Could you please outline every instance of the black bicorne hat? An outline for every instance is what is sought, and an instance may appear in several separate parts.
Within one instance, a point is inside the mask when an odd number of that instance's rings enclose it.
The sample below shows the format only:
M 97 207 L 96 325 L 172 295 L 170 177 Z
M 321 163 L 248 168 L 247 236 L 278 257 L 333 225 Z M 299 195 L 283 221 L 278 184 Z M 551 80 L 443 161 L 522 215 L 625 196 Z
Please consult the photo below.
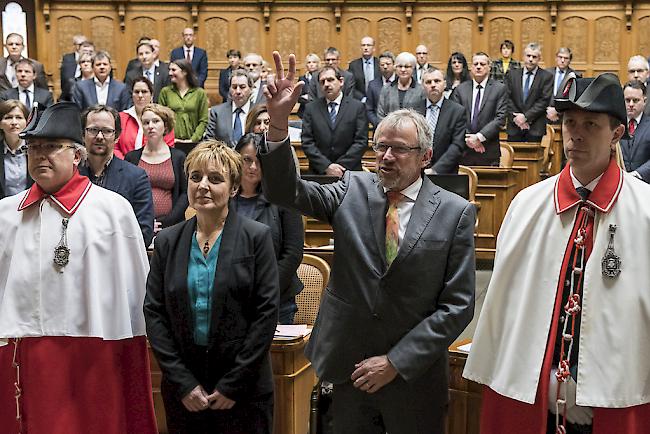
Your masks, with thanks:
M 36 107 L 30 114 L 28 124 L 24 130 L 20 133 L 20 137 L 25 139 L 36 138 L 67 139 L 83 145 L 81 119 L 81 115 L 77 105 L 71 102 L 60 102 L 49 107 L 41 111 Z
M 623 90 L 620 82 L 617 76 L 611 73 L 604 73 L 595 78 L 576 78 L 575 73 L 569 73 L 561 86 L 561 90 L 555 98 L 555 107 L 558 112 L 561 112 L 572 109 L 580 109 L 591 112 L 603 113 L 608 114 L 620 120 L 622 124 L 626 124 L 627 118 Z

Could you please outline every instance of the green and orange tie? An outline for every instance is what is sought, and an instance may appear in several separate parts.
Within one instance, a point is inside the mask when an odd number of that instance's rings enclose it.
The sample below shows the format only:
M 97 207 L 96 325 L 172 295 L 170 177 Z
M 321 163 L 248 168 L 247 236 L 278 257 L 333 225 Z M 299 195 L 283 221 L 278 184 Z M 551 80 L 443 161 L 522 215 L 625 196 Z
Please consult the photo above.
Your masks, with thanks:
M 386 216 L 386 233 L 385 237 L 386 257 L 388 265 L 390 266 L 397 255 L 399 246 L 399 225 L 398 204 L 402 201 L 404 196 L 399 192 L 391 191 L 386 192 L 389 206 Z

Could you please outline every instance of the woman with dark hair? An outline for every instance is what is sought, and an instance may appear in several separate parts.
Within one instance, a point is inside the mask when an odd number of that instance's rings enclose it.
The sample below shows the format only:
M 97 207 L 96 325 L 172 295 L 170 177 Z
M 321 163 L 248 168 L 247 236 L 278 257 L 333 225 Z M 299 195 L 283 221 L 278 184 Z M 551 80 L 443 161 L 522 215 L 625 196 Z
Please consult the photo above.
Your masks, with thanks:
M 501 43 L 500 48 L 501 58 L 493 61 L 490 73 L 490 78 L 503 82 L 506 74 L 511 70 L 516 69 L 520 69 L 521 65 L 519 61 L 513 59 L 512 56 L 515 50 L 515 47 L 513 42 L 509 40 L 505 40 Z
M 251 108 L 246 118 L 245 127 L 245 133 L 253 133 L 262 134 L 268 130 L 270 121 L 270 117 L 268 113 L 266 104 L 257 104 Z
M 262 171 L 258 159 L 261 134 L 249 133 L 241 138 L 234 149 L 242 155 L 243 169 L 240 188 L 231 205 L 234 210 L 240 215 L 253 219 L 270 227 L 278 266 L 280 295 L 279 324 L 292 324 L 297 309 L 295 296 L 304 288 L 296 272 L 302 260 L 304 240 L 304 233 L 301 215 L 295 211 L 274 205 L 267 201 L 261 190 Z
M 196 210 L 195 217 L 161 231 L 156 238 L 147 284 L 144 311 L 149 341 L 162 371 L 161 389 L 169 434 L 271 434 L 273 426 L 273 379 L 269 350 L 276 330 L 278 310 L 278 276 L 271 231 L 267 226 L 240 216 L 229 208 L 238 189 L 242 174 L 242 157 L 223 142 L 209 140 L 198 144 L 187 156 L 184 167 L 188 178 L 188 195 L 190 206 Z
M 184 220 L 185 211 L 188 207 L 187 188 L 187 182 L 183 168 L 185 160 L 185 152 L 169 147 L 164 139 L 174 130 L 174 114 L 169 108 L 152 103 L 144 107 L 141 114 L 142 128 L 147 139 L 144 147 L 129 152 L 124 159 L 144 169 L 148 176 L 151 184 L 154 209 L 154 233 L 158 233 L 163 228 L 171 226 Z
M 131 87 L 133 106 L 119 113 L 122 127 L 122 131 L 115 145 L 114 152 L 119 158 L 123 158 L 128 153 L 134 150 L 140 149 L 147 143 L 147 136 L 144 132 L 141 121 L 142 114 L 144 107 L 153 102 L 153 85 L 147 78 L 142 76 L 134 79 Z M 173 147 L 175 139 L 173 127 L 165 136 L 164 140 L 167 145 Z
M 446 88 L 447 96 L 461 83 L 471 79 L 467 61 L 464 55 L 458 51 L 451 54 L 448 63 L 446 77 Z
M 27 166 L 27 154 L 25 141 L 19 137 L 19 133 L 26 127 L 26 120 L 29 114 L 24 104 L 17 100 L 7 100 L 0 103 L 0 122 L 1 136 L 0 148 L 3 152 L 0 156 L 0 175 L 2 178 L 0 181 L 0 199 L 22 192 L 32 185 L 33 181 L 28 173 Z M 11 171 L 6 167 L 11 164 Z
M 209 103 L 206 93 L 200 86 L 190 63 L 184 59 L 179 59 L 169 63 L 169 73 L 171 84 L 162 89 L 159 96 L 159 104 L 166 106 L 173 110 L 176 115 L 175 137 L 177 142 L 186 143 L 195 143 L 201 140 L 208 122 Z

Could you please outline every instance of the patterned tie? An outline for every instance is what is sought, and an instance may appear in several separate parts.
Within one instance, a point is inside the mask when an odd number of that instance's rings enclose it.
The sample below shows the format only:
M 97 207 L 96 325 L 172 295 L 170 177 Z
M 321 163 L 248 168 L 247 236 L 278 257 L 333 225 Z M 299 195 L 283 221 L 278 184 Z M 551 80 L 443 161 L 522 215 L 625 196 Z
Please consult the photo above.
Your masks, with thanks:
M 334 126 L 336 119 L 337 115 L 336 110 L 337 103 L 335 102 L 330 102 L 329 105 L 329 114 L 331 125 Z
M 477 89 L 477 93 L 472 113 L 471 126 L 471 131 L 476 132 L 478 128 L 478 117 L 480 109 L 481 97 L 481 91 L 482 87 L 479 83 L 476 87 Z
M 233 131 L 233 139 L 236 144 L 242 136 L 242 127 L 240 115 L 243 111 L 241 108 L 237 108 L 234 113 L 235 117 Z
M 386 233 L 385 237 L 386 259 L 389 266 L 390 266 L 397 255 L 399 246 L 399 223 L 398 206 L 404 197 L 400 192 L 393 191 L 389 191 L 386 193 L 389 205 L 389 206 L 386 216 Z
M 146 70 L 145 73 L 146 78 L 150 81 L 152 81 L 151 71 L 150 70 Z
M 635 132 L 636 126 L 636 120 L 634 119 L 630 119 L 628 127 L 628 131 L 629 135 L 633 136 Z
M 30 92 L 28 89 L 24 89 L 23 91 L 25 96 L 25 106 L 27 110 L 27 111 L 31 111 L 32 103 L 31 105 L 30 96 Z
M 531 70 L 525 73 L 527 75 L 523 92 L 523 99 L 524 103 L 526 101 L 528 97 L 531 84 L 532 74 Z
M 185 58 L 188 63 L 191 63 L 191 57 L 190 53 L 191 51 L 188 47 L 186 50 L 186 58 Z
M 435 133 L 436 128 L 439 116 L 439 109 L 437 104 L 433 104 L 428 107 L 426 119 L 432 130 L 432 133 Z

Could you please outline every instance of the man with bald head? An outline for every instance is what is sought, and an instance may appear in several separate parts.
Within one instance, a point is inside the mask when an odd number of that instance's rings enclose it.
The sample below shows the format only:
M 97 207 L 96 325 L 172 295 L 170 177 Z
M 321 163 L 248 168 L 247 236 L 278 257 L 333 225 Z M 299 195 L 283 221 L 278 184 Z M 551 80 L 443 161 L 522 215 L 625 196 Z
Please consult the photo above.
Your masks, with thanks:
M 361 39 L 361 57 L 350 62 L 348 70 L 355 77 L 355 92 L 357 98 L 364 102 L 367 94 L 367 89 L 370 82 L 380 76 L 380 70 L 378 58 L 374 56 L 375 50 L 375 41 L 371 36 L 366 36 Z
M 650 82 L 648 81 L 649 75 L 649 64 L 648 60 L 644 57 L 640 55 L 635 55 L 630 58 L 628 62 L 628 81 L 639 81 L 643 83 L 646 87 L 646 97 L 648 96 L 647 92 L 647 88 L 650 86 Z M 650 116 L 650 105 L 646 105 L 645 109 L 644 114 Z
M 24 47 L 24 39 L 20 34 L 14 33 L 9 33 L 6 38 L 5 45 L 8 55 L 7 57 L 0 58 L 0 92 L 18 86 L 18 80 L 15 71 L 15 63 L 24 58 L 22 54 Z M 47 80 L 45 76 L 43 64 L 35 60 L 30 59 L 34 65 L 36 75 L 35 84 L 36 86 L 44 89 L 48 89 Z
M 249 53 L 244 56 L 242 64 L 247 72 L 252 84 L 250 96 L 250 100 L 253 105 L 265 102 L 265 99 L 263 89 L 265 83 L 261 78 L 263 59 L 258 53 Z
M 416 47 L 416 53 L 415 51 L 417 62 L 416 69 L 414 73 L 418 82 L 422 82 L 422 76 L 428 69 L 432 67 L 428 62 L 428 48 L 424 45 L 421 44 Z
M 170 54 L 170 62 L 180 59 L 184 59 L 191 63 L 194 71 L 198 79 L 200 87 L 203 87 L 208 75 L 208 58 L 205 50 L 194 45 L 195 37 L 194 28 L 184 28 L 182 34 L 183 40 L 183 45 L 172 50 Z

